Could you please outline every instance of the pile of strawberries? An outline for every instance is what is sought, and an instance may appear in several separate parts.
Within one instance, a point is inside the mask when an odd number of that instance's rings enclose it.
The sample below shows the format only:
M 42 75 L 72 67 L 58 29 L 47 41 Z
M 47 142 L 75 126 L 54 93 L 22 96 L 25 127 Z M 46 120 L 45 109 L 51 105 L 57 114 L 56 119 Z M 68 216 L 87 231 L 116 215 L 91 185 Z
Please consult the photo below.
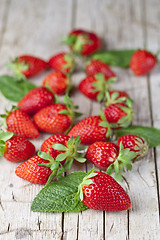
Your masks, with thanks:
M 71 52 L 67 53 L 63 52 L 51 57 L 48 62 L 32 56 L 21 56 L 15 59 L 10 65 L 14 72 L 18 78 L 29 78 L 48 68 L 55 70 L 44 78 L 41 87 L 37 87 L 28 92 L 19 102 L 16 107 L 12 107 L 11 111 L 7 111 L 5 115 L 1 115 L 4 119 L 4 125 L 7 131 L 0 130 L 0 154 L 4 156 L 8 161 L 17 162 L 25 161 L 16 168 L 16 175 L 30 182 L 38 184 L 47 184 L 55 178 L 61 177 L 63 173 L 69 171 L 74 161 L 83 163 L 87 160 L 91 162 L 99 169 L 107 173 L 91 171 L 80 185 L 78 191 L 84 204 L 93 209 L 114 211 L 125 210 L 131 208 L 131 202 L 129 197 L 119 184 L 110 176 L 114 171 L 116 180 L 122 180 L 121 172 L 132 169 L 132 162 L 146 155 L 148 148 L 148 144 L 143 138 L 133 135 L 126 135 L 119 138 L 117 143 L 111 141 L 115 129 L 125 128 L 131 125 L 133 116 L 132 101 L 126 92 L 115 90 L 111 90 L 111 84 L 117 80 L 116 76 L 112 69 L 104 63 L 98 60 L 92 60 L 87 61 L 85 71 L 87 76 L 81 81 L 78 87 L 79 91 L 87 97 L 95 101 L 101 102 L 103 106 L 99 114 L 95 116 L 90 116 L 80 121 L 74 126 L 75 118 L 80 115 L 69 96 L 71 88 L 71 75 L 75 67 L 75 61 L 74 54 L 77 56 L 88 56 L 99 49 L 101 45 L 101 41 L 98 36 L 94 33 L 82 30 L 74 30 L 66 37 L 65 42 L 69 45 Z M 157 62 L 156 57 L 145 50 L 137 50 L 130 60 L 130 69 L 137 75 L 142 75 L 151 71 Z M 41 144 L 40 150 L 36 156 L 34 145 L 26 138 L 33 139 L 39 137 L 39 132 L 45 132 L 53 134 Z M 65 95 L 63 103 L 59 103 L 57 95 Z

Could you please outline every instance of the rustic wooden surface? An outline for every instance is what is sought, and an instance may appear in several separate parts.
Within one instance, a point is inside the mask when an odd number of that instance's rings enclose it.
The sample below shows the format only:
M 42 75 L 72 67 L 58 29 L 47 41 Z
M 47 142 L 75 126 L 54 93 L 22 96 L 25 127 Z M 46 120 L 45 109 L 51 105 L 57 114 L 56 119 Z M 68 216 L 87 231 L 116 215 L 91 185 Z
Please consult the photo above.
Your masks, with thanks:
M 160 9 L 159 0 L 87 0 L 0 0 L 0 74 L 9 73 L 5 66 L 8 61 L 16 56 L 24 54 L 32 54 L 43 58 L 47 60 L 50 56 L 66 49 L 61 43 L 62 36 L 66 34 L 73 28 L 83 28 L 97 32 L 104 40 L 104 46 L 109 49 L 130 48 L 138 48 L 146 46 L 150 50 L 156 52 L 160 47 L 160 29 L 159 25 L 160 17 Z M 27 182 L 15 176 L 14 170 L 18 164 L 11 163 L 2 158 L 0 160 L 0 239 L 5 240 L 23 239 L 26 240 L 48 240 L 52 239 L 57 240 L 100 240 L 104 239 L 111 240 L 156 240 L 160 239 L 159 218 L 159 200 L 160 152 L 160 147 L 149 151 L 148 155 L 142 160 L 134 164 L 133 171 L 124 174 L 124 180 L 121 185 L 125 188 L 132 200 L 132 210 L 118 213 L 105 212 L 89 210 L 78 213 L 52 214 L 40 213 L 34 213 L 30 211 L 31 202 L 42 187 Z M 134 124 L 153 126 L 160 128 L 160 113 L 159 109 L 160 97 L 160 72 L 158 65 L 149 76 L 140 77 L 136 77 L 128 70 L 114 69 L 118 76 L 118 81 L 115 85 L 116 89 L 126 90 L 134 100 L 134 109 L 135 113 Z M 91 115 L 98 114 L 100 105 L 92 102 L 76 91 L 71 97 L 84 113 L 83 117 Z M 1 114 L 5 107 L 9 107 L 12 104 L 0 95 Z M 84 73 L 75 73 L 72 78 L 73 82 L 77 85 L 84 76 Z M 41 84 L 42 80 L 47 73 L 45 72 L 32 79 L 34 83 Z M 48 135 L 41 135 L 41 138 L 33 142 L 38 150 L 41 143 Z M 84 164 L 81 170 L 89 170 L 92 166 L 89 164 Z M 80 169 L 80 165 L 75 165 L 72 170 Z

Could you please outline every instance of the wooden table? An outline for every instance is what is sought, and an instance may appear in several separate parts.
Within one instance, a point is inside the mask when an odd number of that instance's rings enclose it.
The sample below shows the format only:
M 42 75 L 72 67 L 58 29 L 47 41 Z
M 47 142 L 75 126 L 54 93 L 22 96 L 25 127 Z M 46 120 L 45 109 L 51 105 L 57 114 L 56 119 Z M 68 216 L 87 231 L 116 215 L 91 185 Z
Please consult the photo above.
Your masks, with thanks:
M 62 36 L 68 33 L 72 28 L 83 28 L 97 32 L 105 41 L 104 44 L 108 49 L 141 48 L 145 46 L 150 50 L 156 52 L 160 47 L 160 9 L 159 0 L 113 0 L 57 0 L 0 0 L 0 74 L 10 73 L 5 66 L 8 61 L 16 56 L 24 54 L 32 54 L 43 58 L 47 60 L 52 55 L 68 48 L 61 45 Z M 5 240 L 23 239 L 26 240 L 48 240 L 52 239 L 57 240 L 63 239 L 64 240 L 100 240 L 104 239 L 119 240 L 156 240 L 160 239 L 159 218 L 159 202 L 160 148 L 150 150 L 147 156 L 142 160 L 134 164 L 132 172 L 128 172 L 124 174 L 124 180 L 121 184 L 131 197 L 132 203 L 132 210 L 117 213 L 88 210 L 78 213 L 67 213 L 63 214 L 59 213 L 36 213 L 30 211 L 31 202 L 42 187 L 32 184 L 17 177 L 14 172 L 15 169 L 18 164 L 11 163 L 2 158 L 0 160 L 0 239 Z M 135 113 L 134 124 L 153 126 L 160 128 L 160 113 L 159 109 L 160 97 L 160 72 L 158 65 L 150 75 L 136 78 L 130 70 L 114 69 L 118 76 L 118 81 L 115 85 L 116 89 L 126 90 L 134 100 L 134 109 Z M 83 118 L 90 115 L 98 114 L 100 108 L 99 104 L 89 100 L 77 91 L 71 96 L 75 103 L 79 105 L 80 111 L 84 113 Z M 4 112 L 4 107 L 8 107 L 12 104 L 1 95 L 0 96 L 1 113 Z M 45 72 L 32 79 L 31 81 L 40 85 L 47 72 Z M 80 72 L 73 75 L 72 80 L 76 85 L 85 75 Z M 41 134 L 41 138 L 37 140 L 32 141 L 38 150 L 41 143 L 48 135 Z M 88 163 L 81 168 L 81 170 L 89 170 L 92 166 Z M 79 170 L 78 166 L 74 166 L 71 170 Z

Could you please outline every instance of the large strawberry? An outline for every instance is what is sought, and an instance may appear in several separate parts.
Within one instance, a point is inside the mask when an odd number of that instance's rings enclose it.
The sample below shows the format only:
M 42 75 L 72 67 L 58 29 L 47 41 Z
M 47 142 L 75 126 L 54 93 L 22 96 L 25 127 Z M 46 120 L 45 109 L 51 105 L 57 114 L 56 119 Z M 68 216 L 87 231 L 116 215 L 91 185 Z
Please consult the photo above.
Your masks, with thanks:
M 18 106 L 20 106 L 21 110 L 22 110 L 28 114 L 31 115 L 35 114 L 36 112 L 45 107 L 52 104 L 54 100 L 54 96 L 53 93 L 46 88 L 44 87 L 38 87 L 31 90 L 19 101 Z
M 37 74 L 46 69 L 47 65 L 47 63 L 43 60 L 37 57 L 32 56 L 28 55 L 23 55 L 16 58 L 16 59 L 9 64 L 8 65 L 9 69 L 10 67 L 18 77 L 21 78 L 27 77 L 28 78 L 33 76 Z
M 130 62 L 130 68 L 134 73 L 135 75 L 140 76 L 148 73 L 156 66 L 157 62 L 157 60 L 155 56 L 151 53 L 146 50 L 140 49 L 141 50 L 137 50 L 132 56 Z
M 75 66 L 75 62 L 73 56 L 69 53 L 61 52 L 63 53 L 60 53 L 51 57 L 48 62 L 49 67 L 57 71 L 63 72 L 65 74 L 69 74 L 73 72 Z
M 137 154 L 135 158 L 132 160 L 137 160 L 144 157 L 147 154 L 148 150 L 148 144 L 145 139 L 139 136 L 133 135 L 124 135 L 118 138 L 118 144 L 119 146 L 121 142 L 122 144 L 124 148 L 124 149 L 128 148 L 132 151 L 133 151 Z
M 106 79 L 103 73 L 96 73 L 98 74 L 88 76 L 81 81 L 78 88 L 85 96 L 93 100 L 96 100 L 100 102 L 100 101 L 104 101 L 106 98 L 106 93 L 109 89 L 110 88 L 110 84 L 116 81 L 116 78 L 111 78 L 107 80 Z
M 28 140 L 26 138 L 14 135 L 14 133 L 10 132 L 5 132 L 1 130 L 0 131 L 0 156 L 2 156 L 2 155 L 9 161 L 14 162 L 18 162 L 23 161 L 31 157 L 35 152 L 35 148 L 33 144 Z
M 62 95 L 66 93 L 68 88 L 69 88 L 70 84 L 70 80 L 68 76 L 63 73 L 59 71 L 54 71 L 56 72 L 53 72 L 46 76 L 44 80 L 43 81 L 42 85 L 46 87 L 49 87 L 52 91 L 54 93 L 58 95 Z
M 80 115 L 78 112 L 74 112 L 74 109 L 78 106 L 74 106 L 72 102 L 69 97 L 65 96 L 64 99 L 64 104 L 56 103 L 58 104 L 53 104 L 42 109 L 36 113 L 33 117 L 33 121 L 40 131 L 51 133 L 64 133 L 70 129 L 71 128 L 76 117 Z
M 109 125 L 105 118 L 105 117 L 101 112 L 101 116 L 91 116 L 84 119 L 79 122 L 72 128 L 68 134 L 70 136 L 74 135 L 73 136 L 75 137 L 79 135 L 81 140 L 81 143 L 85 145 L 89 145 L 97 141 L 106 141 L 111 134 L 110 126 Z
M 133 151 L 132 151 L 128 148 L 124 149 L 122 143 L 119 147 L 115 144 L 111 142 L 96 142 L 92 144 L 91 144 L 88 149 L 86 154 L 86 158 L 90 161 L 98 168 L 104 171 L 108 170 L 107 171 L 108 174 L 113 174 L 111 173 L 115 172 L 115 179 L 120 181 L 121 180 L 122 180 L 121 172 L 126 170 L 125 169 L 131 170 L 132 168 L 131 160 L 135 158 L 137 154 Z
M 12 107 L 11 111 L 6 111 L 6 115 L 1 115 L 1 117 L 5 118 L 4 123 L 8 131 L 15 133 L 19 136 L 25 137 L 28 138 L 36 138 L 39 136 L 39 132 L 37 128 L 33 122 L 32 121 L 28 114 L 23 111 L 20 109 L 15 109 L 15 107 Z
M 124 105 L 124 103 L 115 103 L 108 106 L 104 109 L 104 113 L 107 120 L 111 125 L 112 128 L 125 128 L 129 126 L 132 122 L 133 116 L 132 101 L 131 99 L 127 98 L 127 100 Z
M 79 185 L 78 189 L 78 193 L 76 197 L 76 199 L 80 196 L 81 201 L 88 207 L 95 210 L 114 211 L 118 211 L 127 210 L 131 208 L 131 201 L 129 197 L 125 191 L 112 177 L 105 173 L 101 172 L 93 172 L 93 170 L 88 173 L 88 174 L 83 180 L 83 182 Z
M 97 73 L 103 73 L 106 79 L 108 79 L 112 77 L 113 77 L 117 76 L 115 74 L 108 65 L 99 60 L 93 60 L 95 59 L 88 61 L 86 67 L 86 69 L 85 70 L 87 75 L 93 75 Z
M 73 30 L 69 35 L 70 36 L 65 37 L 64 42 L 68 45 L 69 45 L 72 51 L 78 54 L 80 54 L 84 56 L 87 56 L 91 54 L 99 49 L 101 45 L 101 41 L 99 37 L 94 33 L 79 29 L 75 29 L 77 30 Z

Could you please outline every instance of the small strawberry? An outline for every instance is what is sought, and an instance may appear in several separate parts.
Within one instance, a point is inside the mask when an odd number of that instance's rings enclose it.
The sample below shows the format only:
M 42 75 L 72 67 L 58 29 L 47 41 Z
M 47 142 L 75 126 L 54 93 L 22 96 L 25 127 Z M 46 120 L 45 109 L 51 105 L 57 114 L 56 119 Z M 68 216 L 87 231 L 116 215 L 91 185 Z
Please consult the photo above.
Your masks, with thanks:
M 104 63 L 99 60 L 93 60 L 95 59 L 91 60 L 88 62 L 87 63 L 86 68 L 85 70 L 87 75 L 93 75 L 97 73 L 103 73 L 106 79 L 106 80 L 113 77 L 116 77 L 115 73 L 114 73 L 108 65 Z
M 87 150 L 86 155 L 87 160 L 91 161 L 96 167 L 104 171 L 106 171 L 109 175 L 115 172 L 115 179 L 119 181 L 122 180 L 121 172 L 126 170 L 123 168 L 126 168 L 131 171 L 132 167 L 131 161 L 137 154 L 134 152 L 127 148 L 125 150 L 121 144 L 119 147 L 115 144 L 111 142 L 96 142 L 92 144 L 91 144 Z
M 73 56 L 69 53 L 61 52 L 63 53 L 60 53 L 51 57 L 48 62 L 48 64 L 50 68 L 55 70 L 58 71 L 62 72 L 67 75 L 68 74 L 72 73 L 74 69 L 75 65 L 75 62 Z
M 70 36 L 65 37 L 64 42 L 68 45 L 69 45 L 72 51 L 78 54 L 85 56 L 87 56 L 91 54 L 99 49 L 101 45 L 101 41 L 97 35 L 95 33 L 82 30 L 78 29 L 74 30 L 68 35 Z
M 8 67 L 12 69 L 16 75 L 20 78 L 24 78 L 24 77 L 28 78 L 33 76 L 36 75 L 42 71 L 46 69 L 47 65 L 47 63 L 43 60 L 37 57 L 32 56 L 28 55 L 24 55 L 16 58 L 15 60 L 8 64 Z
M 2 155 L 9 161 L 14 162 L 18 162 L 23 161 L 31 157 L 35 152 L 35 148 L 33 144 L 28 140 L 26 138 L 14 135 L 14 133 L 10 132 L 5 132 L 1 130 L 0 131 L 0 156 L 2 156 Z
M 157 62 L 156 56 L 155 56 L 151 53 L 145 50 L 141 49 L 139 50 L 137 50 L 132 56 L 130 62 L 130 68 L 133 72 L 135 75 L 139 76 L 144 75 L 148 73 L 156 66 Z
M 79 122 L 72 128 L 68 134 L 69 136 L 73 136 L 75 137 L 79 135 L 81 140 L 81 143 L 85 145 L 89 145 L 97 141 L 106 141 L 111 134 L 111 130 L 109 125 L 105 118 L 104 114 L 101 111 L 101 116 L 91 116 L 84 119 Z
M 132 151 L 133 151 L 137 154 L 135 158 L 132 160 L 137 160 L 144 157 L 147 154 L 148 150 L 148 144 L 145 140 L 145 139 L 139 136 L 133 135 L 124 135 L 118 138 L 118 144 L 119 146 L 121 142 L 122 144 L 124 148 L 124 149 L 128 148 Z
M 80 113 L 76 112 L 74 112 L 74 109 L 78 107 L 76 106 L 74 106 L 72 102 L 68 96 L 66 95 L 64 98 L 64 104 L 56 103 L 58 104 L 53 104 L 42 109 L 36 113 L 33 117 L 33 121 L 40 131 L 51 133 L 60 133 L 58 134 L 64 133 L 70 129 L 71 128 L 76 117 L 80 116 Z
M 36 138 L 39 136 L 39 132 L 37 128 L 33 122 L 32 121 L 28 114 L 21 110 L 14 107 L 12 107 L 11 111 L 6 111 L 7 114 L 5 115 L 1 115 L 1 117 L 5 118 L 4 123 L 7 129 L 7 131 L 15 133 L 19 136 L 20 136 L 28 138 Z
M 100 102 L 105 100 L 106 96 L 106 92 L 109 90 L 110 86 L 110 84 L 116 81 L 116 78 L 111 78 L 107 80 L 106 81 L 105 77 L 103 73 L 96 73 L 98 74 L 88 76 L 81 81 L 78 88 L 85 96 L 93 100 L 96 100 Z
M 69 88 L 70 82 L 70 80 L 68 76 L 59 71 L 54 71 L 56 72 L 53 72 L 46 76 L 44 80 L 43 81 L 42 85 L 46 87 L 49 87 L 52 91 L 54 93 L 58 95 L 62 95 L 66 93 L 68 88 Z
M 132 104 L 132 100 L 128 98 L 124 105 L 124 103 L 115 103 L 108 106 L 104 109 L 104 113 L 107 120 L 111 125 L 112 128 L 125 128 L 129 126 L 132 122 L 133 114 Z
M 35 114 L 36 112 L 45 107 L 52 104 L 54 100 L 54 96 L 51 91 L 44 87 L 38 87 L 29 91 L 19 102 L 17 106 L 20 106 L 21 110 L 22 110 L 28 114 L 31 115 Z
M 82 202 L 88 207 L 95 210 L 112 211 L 118 211 L 127 210 L 131 208 L 131 201 L 129 197 L 125 191 L 112 177 L 105 173 L 101 172 L 93 172 L 93 170 L 88 173 L 86 177 L 84 177 L 83 181 L 79 186 L 77 195 L 75 199 L 79 197 Z

